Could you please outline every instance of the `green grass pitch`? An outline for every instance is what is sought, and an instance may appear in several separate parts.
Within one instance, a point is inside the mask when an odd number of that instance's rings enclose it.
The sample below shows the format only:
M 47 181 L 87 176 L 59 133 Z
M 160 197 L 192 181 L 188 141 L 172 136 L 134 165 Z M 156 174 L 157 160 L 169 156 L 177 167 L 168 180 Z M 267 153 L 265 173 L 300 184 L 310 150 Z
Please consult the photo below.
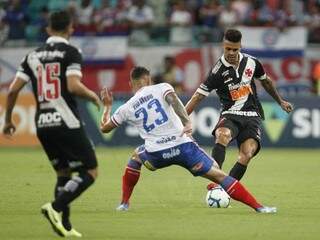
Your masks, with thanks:
M 265 215 L 257 214 L 245 205 L 232 201 L 232 208 L 224 209 L 209 209 L 204 202 L 207 181 L 199 177 L 195 178 L 182 168 L 174 167 L 151 172 L 143 167 L 141 178 L 136 188 L 131 201 L 131 209 L 127 212 L 115 212 L 121 193 L 121 179 L 124 167 L 133 148 L 98 148 L 97 153 L 99 160 L 99 177 L 94 186 L 73 204 L 72 221 L 75 228 L 84 234 L 83 239 L 104 239 L 157 240 L 230 239 L 273 239 L 289 240 L 300 239 L 311 240 L 320 238 L 320 190 L 319 186 L 320 178 L 320 150 L 314 149 L 309 150 L 295 149 L 263 149 L 251 163 L 243 182 L 262 203 L 278 206 L 278 213 L 274 215 Z M 0 148 L 0 239 L 27 239 L 38 240 L 57 239 L 48 224 L 40 214 L 40 206 L 52 199 L 55 176 L 41 148 Z M 229 149 L 224 169 L 229 170 L 236 158 L 236 149 Z

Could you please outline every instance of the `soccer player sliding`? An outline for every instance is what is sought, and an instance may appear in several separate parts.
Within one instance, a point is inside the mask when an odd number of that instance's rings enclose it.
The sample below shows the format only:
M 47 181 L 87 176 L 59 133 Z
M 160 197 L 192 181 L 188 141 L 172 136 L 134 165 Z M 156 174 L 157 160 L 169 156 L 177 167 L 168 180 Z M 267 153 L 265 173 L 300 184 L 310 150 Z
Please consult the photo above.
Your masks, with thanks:
M 264 206 L 256 200 L 250 192 L 238 181 L 234 178 L 227 175 L 220 169 L 214 160 L 201 149 L 192 137 L 192 125 L 189 117 L 183 105 L 171 85 L 164 83 L 152 85 L 150 73 L 146 68 L 137 66 L 131 71 L 130 78 L 130 85 L 135 95 L 117 109 L 115 113 L 111 116 L 111 112 L 113 100 L 112 95 L 106 88 L 100 93 L 104 104 L 104 112 L 101 121 L 101 132 L 108 133 L 123 123 L 127 122 L 138 129 L 140 136 L 145 142 L 145 144 L 137 148 L 130 159 L 123 175 L 122 200 L 117 210 L 124 211 L 129 209 L 129 200 L 133 190 L 139 178 L 142 164 L 151 171 L 173 165 L 178 165 L 185 168 L 195 176 L 201 176 L 221 185 L 230 197 L 249 206 L 259 213 L 274 213 L 278 210 L 274 207 Z

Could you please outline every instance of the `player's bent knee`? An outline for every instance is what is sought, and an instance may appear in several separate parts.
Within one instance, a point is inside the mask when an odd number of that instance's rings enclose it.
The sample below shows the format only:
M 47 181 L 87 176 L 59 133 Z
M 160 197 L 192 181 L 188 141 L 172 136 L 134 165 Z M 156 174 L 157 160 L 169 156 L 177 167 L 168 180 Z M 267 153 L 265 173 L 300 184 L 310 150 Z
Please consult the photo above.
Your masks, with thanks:
M 96 168 L 92 169 L 87 170 L 88 174 L 90 174 L 94 180 L 96 180 L 98 176 L 98 169 Z
M 231 131 L 229 129 L 223 128 L 224 129 L 219 129 L 217 130 L 215 136 L 216 134 L 216 138 L 218 142 L 223 144 L 227 145 L 232 139 Z
M 139 154 L 137 150 L 137 148 L 133 153 L 130 160 L 136 161 L 137 162 L 142 163 L 141 158 L 140 160 Z

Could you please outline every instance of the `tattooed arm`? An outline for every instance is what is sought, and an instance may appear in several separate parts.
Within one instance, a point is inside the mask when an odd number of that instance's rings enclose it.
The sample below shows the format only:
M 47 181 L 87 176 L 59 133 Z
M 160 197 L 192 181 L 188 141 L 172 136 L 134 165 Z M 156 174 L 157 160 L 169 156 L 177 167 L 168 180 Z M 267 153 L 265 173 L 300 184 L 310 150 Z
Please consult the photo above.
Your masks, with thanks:
M 187 136 L 191 136 L 192 132 L 192 125 L 189 117 L 184 107 L 184 106 L 176 94 L 177 93 L 172 92 L 168 94 L 167 94 L 165 98 L 165 99 L 173 108 L 176 114 L 177 114 L 181 121 L 184 127 L 182 135 L 183 135 L 185 132 Z
M 279 94 L 272 81 L 267 75 L 266 78 L 262 80 L 261 79 L 261 83 L 263 87 L 274 100 L 280 105 L 282 109 L 288 113 L 290 113 L 293 109 L 293 108 L 292 104 L 282 99 L 282 98 Z

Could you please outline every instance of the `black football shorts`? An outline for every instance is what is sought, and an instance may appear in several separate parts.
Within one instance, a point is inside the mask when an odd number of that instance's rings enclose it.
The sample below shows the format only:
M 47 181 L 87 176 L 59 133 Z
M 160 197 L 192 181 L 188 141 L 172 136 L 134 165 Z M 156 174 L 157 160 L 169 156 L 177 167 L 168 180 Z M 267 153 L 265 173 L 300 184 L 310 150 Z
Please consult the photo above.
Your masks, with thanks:
M 51 163 L 55 170 L 57 170 L 69 168 L 74 171 L 78 171 L 80 169 L 93 169 L 97 167 L 97 159 L 94 151 L 94 147 L 88 138 L 83 128 L 82 127 L 78 129 L 37 129 L 37 135 Z
M 215 136 L 215 132 L 217 128 L 223 127 L 227 128 L 231 130 L 232 138 L 237 140 L 237 143 L 238 147 L 246 140 L 250 138 L 252 138 L 256 140 L 258 144 L 258 147 L 254 155 L 255 155 L 260 151 L 261 145 L 261 124 L 262 122 L 260 117 L 253 117 L 241 116 L 229 114 L 226 114 L 221 116 L 216 126 L 212 133 L 214 137 Z

